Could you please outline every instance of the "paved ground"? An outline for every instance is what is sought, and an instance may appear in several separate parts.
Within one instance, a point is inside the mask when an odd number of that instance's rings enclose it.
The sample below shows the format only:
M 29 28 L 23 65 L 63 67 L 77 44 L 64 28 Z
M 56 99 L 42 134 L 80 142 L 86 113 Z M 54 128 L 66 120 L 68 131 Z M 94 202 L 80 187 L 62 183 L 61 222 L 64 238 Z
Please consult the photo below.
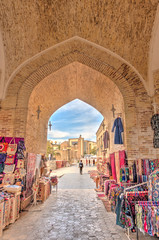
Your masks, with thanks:
M 48 200 L 44 204 L 40 204 L 36 207 L 31 207 L 27 213 L 23 214 L 17 222 L 9 226 L 9 229 L 5 230 L 1 239 L 6 240 L 65 240 L 69 239 L 74 240 L 80 239 L 82 240 L 87 239 L 108 240 L 119 239 L 126 240 L 127 238 L 124 233 L 122 228 L 115 225 L 115 216 L 111 213 L 107 213 L 101 201 L 97 199 L 95 190 L 94 192 L 95 185 L 87 173 L 90 168 L 85 167 L 83 175 L 80 175 L 78 167 L 71 167 L 66 169 L 58 170 L 59 175 L 65 174 L 59 181 L 59 188 L 57 194 L 54 190 Z

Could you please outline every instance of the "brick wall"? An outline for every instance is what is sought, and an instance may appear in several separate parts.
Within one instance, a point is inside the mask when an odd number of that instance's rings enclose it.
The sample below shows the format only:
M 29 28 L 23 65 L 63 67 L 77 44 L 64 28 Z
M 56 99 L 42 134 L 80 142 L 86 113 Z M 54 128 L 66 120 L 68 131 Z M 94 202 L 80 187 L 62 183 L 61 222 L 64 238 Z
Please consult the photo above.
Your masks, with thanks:
M 23 137 L 24 135 L 28 151 L 37 153 L 41 152 L 45 152 L 46 148 L 47 128 L 47 123 L 50 117 L 58 108 L 72 100 L 78 98 L 88 103 L 101 112 L 107 121 L 107 125 L 111 127 L 113 123 L 112 113 L 110 110 L 113 103 L 123 115 L 125 133 L 124 138 L 125 147 L 128 153 L 128 157 L 130 161 L 140 158 L 154 158 L 158 157 L 158 150 L 154 149 L 152 144 L 153 134 L 150 124 L 150 120 L 153 113 L 151 104 L 151 100 L 148 96 L 141 82 L 138 77 L 129 67 L 124 64 L 123 63 L 117 71 L 108 66 L 104 68 L 102 68 L 102 63 L 95 62 L 87 57 L 82 58 L 84 59 L 78 59 L 84 62 L 89 61 L 86 65 L 76 62 L 61 68 L 40 81 L 38 78 L 40 71 L 37 76 L 31 75 L 29 80 L 27 79 L 20 89 L 16 99 L 10 89 L 6 98 L 2 103 L 2 110 L 0 110 L 1 123 L 0 126 L 0 135 L 12 135 Z M 39 105 L 41 109 L 40 120 L 37 117 L 36 109 Z M 102 70 L 102 74 L 96 69 Z M 43 71 L 41 77 L 45 76 Z M 8 105 L 11 109 L 6 109 Z M 91 68 L 85 65 L 93 66 Z M 103 75 L 109 75 L 109 78 L 105 76 Z

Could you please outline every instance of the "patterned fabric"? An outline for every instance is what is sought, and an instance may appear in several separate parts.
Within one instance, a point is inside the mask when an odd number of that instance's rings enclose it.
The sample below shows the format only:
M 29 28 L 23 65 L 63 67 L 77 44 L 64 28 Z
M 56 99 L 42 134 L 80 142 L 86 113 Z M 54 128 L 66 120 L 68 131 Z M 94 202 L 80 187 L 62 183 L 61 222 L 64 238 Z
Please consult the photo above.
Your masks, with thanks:
M 17 179 L 21 178 L 20 169 L 16 169 L 14 173 L 15 175 L 15 179 Z
M 27 165 L 27 169 L 26 188 L 27 195 L 30 195 L 32 191 L 31 189 L 32 189 L 33 180 L 34 176 L 35 169 L 36 159 L 36 154 L 30 153 L 28 155 Z
M 159 201 L 159 170 L 156 170 L 150 175 L 149 180 L 148 186 L 149 196 L 149 200 L 152 201 Z
M 134 227 L 133 216 L 131 210 L 130 204 L 129 203 L 125 197 L 125 195 L 122 201 L 121 206 L 120 220 L 119 220 L 121 224 L 128 228 L 133 229 Z
M 3 136 L 0 141 L 0 153 L 6 153 L 7 152 L 8 144 Z
M 15 168 L 15 164 L 11 165 L 5 165 L 4 169 L 4 173 L 13 173 Z
M 24 160 L 22 159 L 18 159 L 17 164 L 17 168 L 24 168 Z
M 136 163 L 134 161 L 133 168 L 133 182 L 136 183 L 137 181 L 137 174 L 136 167 Z
M 125 168 L 121 168 L 120 171 L 120 182 L 128 182 L 129 178 L 129 168 L 127 167 L 123 167 Z
M 4 163 L 0 163 L 0 173 L 3 173 L 4 167 Z
M 108 197 L 110 201 L 111 205 L 111 209 L 114 213 L 117 202 L 117 199 L 119 195 L 119 194 L 123 192 L 123 188 L 118 186 L 119 185 L 114 184 L 116 185 L 113 184 L 110 188 L 109 196 Z
M 126 154 L 124 149 L 123 151 L 119 151 L 119 155 L 120 167 L 121 168 L 126 166 Z
M 110 154 L 111 167 L 113 179 L 116 180 L 117 180 L 116 172 L 115 159 L 115 154 L 113 153 L 114 154 Z
M 3 184 L 6 185 L 13 185 L 15 180 L 14 174 L 12 173 L 13 174 L 8 173 L 6 174 L 5 175 L 3 179 Z
M 9 144 L 8 143 L 7 154 L 10 155 L 15 155 L 15 154 L 17 150 L 17 144 L 15 142 L 15 138 L 12 138 Z M 13 145 L 12 142 L 12 141 L 14 141 Z
M 15 156 L 16 155 L 8 155 L 8 153 L 5 161 L 5 164 L 9 165 L 14 164 Z
M 150 160 L 150 167 L 152 172 L 158 169 L 159 169 L 159 160 L 157 159 L 153 159 L 155 160 Z
M 117 183 L 115 182 L 117 181 L 113 180 L 108 179 L 110 180 L 105 180 L 104 185 L 104 192 L 106 196 L 107 196 L 109 192 L 111 182 L 112 183 Z
M 159 223 L 158 219 L 159 215 L 159 205 L 155 202 L 145 203 L 139 202 L 136 206 L 136 213 L 137 225 L 138 229 L 144 233 L 145 232 L 149 234 L 151 236 L 155 236 L 156 234 L 159 238 Z
M 130 206 L 131 211 L 133 219 L 134 224 L 135 226 L 135 201 L 148 201 L 148 192 L 146 191 L 144 192 L 131 192 L 127 193 L 127 200 Z
M 150 160 L 148 159 L 142 159 L 142 175 L 144 175 L 149 176 L 151 172 L 151 167 Z
M 151 119 L 151 126 L 154 131 L 154 137 L 153 142 L 154 148 L 159 148 L 159 114 L 154 114 Z
M 4 163 L 6 159 L 6 155 L 7 157 L 6 153 L 0 153 L 0 163 Z

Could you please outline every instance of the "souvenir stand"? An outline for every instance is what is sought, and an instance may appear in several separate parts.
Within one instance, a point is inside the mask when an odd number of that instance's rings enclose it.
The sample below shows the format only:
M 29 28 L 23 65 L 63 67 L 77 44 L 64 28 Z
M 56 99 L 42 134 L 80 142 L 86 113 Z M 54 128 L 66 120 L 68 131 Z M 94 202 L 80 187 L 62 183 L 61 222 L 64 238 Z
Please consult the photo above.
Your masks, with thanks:
M 136 212 L 136 216 L 137 236 L 137 240 L 139 239 L 138 230 L 139 229 L 143 234 L 146 233 L 150 235 L 151 236 L 155 236 L 159 237 L 159 169 L 157 169 L 151 173 L 149 177 L 148 186 L 148 201 L 136 201 L 135 208 Z
M 38 155 L 31 153 L 26 154 L 25 149 L 24 138 L 0 137 L 0 237 L 2 234 L 3 229 L 10 224 L 15 222 L 19 218 L 19 214 L 20 210 L 24 210 L 31 202 L 33 199 L 33 193 L 32 188 L 35 176 L 36 169 L 39 169 L 39 173 L 40 171 L 41 156 L 39 153 Z M 51 192 L 51 185 L 49 179 L 44 177 L 40 179 L 41 198 L 43 202 L 47 199 Z
M 0 140 L 0 208 L 1 208 L 3 204 L 3 211 L 0 212 L 1 213 L 0 220 L 0 234 L 2 234 L 2 230 L 11 223 L 12 223 L 16 222 L 14 221 L 19 218 L 20 204 L 21 197 L 22 193 L 22 188 L 23 187 L 15 185 L 18 183 L 20 185 L 26 174 L 25 165 L 25 158 L 24 153 L 25 147 L 23 138 L 1 137 Z M 19 180 L 20 177 L 20 182 Z
M 101 192 L 97 196 L 102 200 L 106 208 L 116 213 L 116 224 L 126 229 L 127 236 L 130 240 L 133 233 L 137 234 L 137 240 L 138 238 L 138 228 L 142 233 L 147 233 L 151 236 L 155 236 L 159 237 L 159 159 L 139 159 L 132 162 L 128 164 L 125 150 L 120 150 L 124 148 L 122 147 L 119 151 L 109 154 L 109 158 L 105 158 L 105 154 L 101 157 L 98 158 L 98 162 L 97 167 L 99 179 L 99 188 L 95 190 Z M 112 131 L 113 132 L 115 127 L 117 131 L 116 130 L 114 137 L 114 144 L 123 144 L 122 136 L 123 128 L 121 118 L 115 119 Z M 109 177 L 104 181 L 102 181 L 102 176 L 106 175 Z M 104 153 L 108 147 L 106 146 L 104 149 Z M 104 186 L 104 192 L 103 189 L 103 184 Z
M 127 230 L 127 235 L 130 240 L 130 232 L 136 232 L 136 223 L 135 204 L 148 201 L 148 188 L 147 184 L 148 176 L 152 171 L 152 170 L 158 166 L 159 162 L 158 160 L 138 160 L 133 162 L 131 166 L 128 166 L 126 159 L 126 154 L 124 150 L 118 152 L 111 154 L 109 158 L 103 160 L 103 162 L 101 165 L 101 159 L 98 164 L 98 174 L 100 179 L 99 183 L 100 183 L 99 191 L 103 190 L 101 186 L 104 184 L 104 196 L 106 197 L 101 197 L 102 200 L 106 202 L 107 205 L 110 205 L 110 207 L 111 211 L 116 213 L 116 224 Z M 110 176 L 102 182 L 101 177 L 105 175 Z M 99 172 L 103 170 L 105 172 Z M 118 171 L 116 170 L 118 166 Z M 105 165 L 105 167 L 102 166 Z

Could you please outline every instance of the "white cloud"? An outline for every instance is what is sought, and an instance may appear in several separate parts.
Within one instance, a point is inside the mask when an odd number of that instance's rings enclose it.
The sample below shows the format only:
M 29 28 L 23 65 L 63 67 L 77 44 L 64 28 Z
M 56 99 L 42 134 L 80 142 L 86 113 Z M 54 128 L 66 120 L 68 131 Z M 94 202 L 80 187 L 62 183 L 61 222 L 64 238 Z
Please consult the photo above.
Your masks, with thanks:
M 59 138 L 59 139 L 67 137 L 70 135 L 68 132 L 56 130 L 51 130 L 53 131 L 48 132 L 48 138 L 50 139 L 55 138 Z
M 94 108 L 88 104 L 85 103 L 78 99 L 75 100 L 65 105 L 61 108 L 57 110 L 57 114 L 58 116 L 62 116 L 61 118 L 57 120 L 53 120 L 54 126 L 53 124 L 54 129 L 50 132 L 48 132 L 48 139 L 50 139 L 54 141 L 61 142 L 70 138 L 78 138 L 81 134 L 85 139 L 86 140 L 91 140 L 95 141 L 96 139 L 96 132 L 98 129 L 101 122 L 102 115 Z M 70 114 L 71 112 L 71 119 L 67 118 Z M 69 125 L 65 124 L 65 128 L 64 129 L 63 123 L 69 123 L 67 124 Z M 60 130 L 63 129 L 63 131 Z
M 52 130 L 52 131 L 48 133 L 48 139 L 52 140 L 57 141 L 58 138 L 58 143 L 60 140 L 60 142 L 70 138 L 77 138 L 81 135 L 86 139 L 84 140 L 88 140 L 95 139 L 96 135 L 95 134 L 95 130 L 93 126 L 92 125 L 90 129 L 90 126 L 85 126 L 83 127 L 78 127 L 69 132 L 60 131 L 56 130 Z
M 60 113 L 68 111 L 80 112 L 81 114 L 81 112 L 86 113 L 91 112 L 91 114 L 95 116 L 99 114 L 100 114 L 95 108 L 88 104 L 78 99 L 76 99 L 66 104 L 57 110 Z

